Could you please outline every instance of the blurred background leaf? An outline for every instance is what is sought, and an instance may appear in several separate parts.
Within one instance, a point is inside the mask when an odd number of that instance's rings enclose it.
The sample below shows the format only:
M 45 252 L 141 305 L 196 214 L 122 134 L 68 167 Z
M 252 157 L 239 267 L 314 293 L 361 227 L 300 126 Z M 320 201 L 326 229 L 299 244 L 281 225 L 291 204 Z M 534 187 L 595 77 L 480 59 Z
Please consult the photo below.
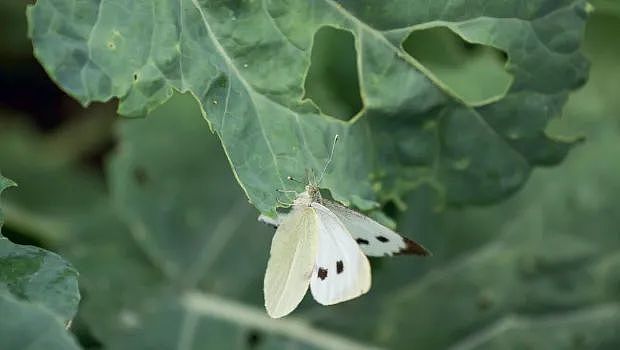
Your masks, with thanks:
M 492 206 L 435 210 L 442 194 L 430 183 L 419 184 L 409 196 L 394 198 L 383 209 L 398 222 L 398 230 L 426 244 L 435 254 L 430 258 L 373 259 L 373 287 L 367 295 L 346 303 L 324 308 L 307 297 L 295 314 L 281 320 L 270 320 L 263 311 L 262 280 L 273 229 L 261 226 L 235 181 L 216 136 L 207 131 L 192 97 L 178 94 L 145 120 L 115 119 L 109 105 L 94 105 L 84 112 L 59 93 L 38 108 L 51 111 L 47 115 L 3 101 L 0 116 L 0 163 L 3 173 L 21 186 L 3 193 L 3 208 L 7 221 L 4 233 L 16 243 L 37 245 L 60 253 L 79 270 L 83 301 L 71 328 L 84 348 L 135 349 L 174 349 L 235 348 L 240 349 L 337 348 L 508 349 L 619 349 L 620 272 L 620 218 L 617 214 L 620 198 L 620 164 L 617 159 L 620 142 L 620 104 L 617 95 L 620 73 L 620 45 L 614 36 L 620 29 L 620 16 L 609 1 L 594 2 L 583 49 L 593 64 L 588 84 L 568 100 L 563 117 L 544 130 L 550 134 L 585 138 L 558 167 L 534 170 L 526 186 L 508 201 Z M 0 304 L 43 322 L 54 317 L 46 310 L 34 309 L 9 294 Z M 491 57 L 501 63 L 503 56 L 448 40 L 447 49 L 480 59 L 473 66 Z M 0 340 L 16 333 L 29 336 L 21 322 L 0 326 Z M 425 49 L 425 65 L 456 63 Z M 42 90 L 32 89 L 21 97 L 35 105 Z M 416 45 L 433 45 L 433 36 L 414 40 Z M 323 56 L 343 54 L 327 45 Z M 341 92 L 346 86 L 335 84 L 326 94 Z M 499 88 L 485 85 L 476 96 Z M 342 38 L 327 36 L 323 39 L 343 43 Z M 349 102 L 342 108 L 343 114 L 350 113 Z M 53 339 L 66 340 L 66 333 Z M 58 321 L 51 327 L 64 328 Z
M 234 180 L 224 154 L 220 151 L 217 139 L 205 128 L 198 106 L 192 107 L 191 96 L 181 96 L 173 99 L 157 113 L 145 119 L 130 120 L 120 124 L 118 149 L 111 160 L 108 174 L 115 204 L 129 226 L 139 245 L 168 276 L 186 280 L 181 284 L 191 287 L 204 283 L 214 286 L 221 286 L 228 291 L 246 292 L 246 288 L 238 282 L 257 278 L 253 266 L 266 264 L 265 250 L 269 242 L 261 238 L 270 237 L 270 229 L 256 225 L 256 212 L 251 210 Z M 217 280 L 208 278 L 212 269 L 224 272 Z M 238 249 L 243 246 L 243 255 L 226 253 L 231 249 Z
M 8 172 L 25 179 L 49 178 L 62 171 L 66 176 L 59 177 L 52 188 L 40 187 L 37 195 L 57 199 L 54 203 L 40 202 L 38 206 L 29 206 L 29 193 L 17 193 L 9 198 L 12 230 L 25 232 L 45 242 L 73 261 L 81 273 L 81 285 L 85 295 L 78 321 L 94 337 L 112 349 L 173 348 L 180 346 L 191 349 L 264 346 L 268 347 L 333 348 L 354 349 L 371 347 L 337 335 L 314 329 L 310 323 L 292 318 L 283 322 L 270 319 L 264 312 L 262 305 L 262 279 L 273 229 L 256 222 L 257 212 L 248 210 L 246 201 L 231 177 L 226 158 L 221 153 L 215 137 L 199 127 L 202 118 L 187 96 L 176 96 L 163 108 L 144 120 L 125 120 L 119 123 L 119 146 L 111 157 L 108 171 L 112 193 L 107 195 L 101 178 L 90 176 L 80 164 L 61 162 L 59 167 L 41 165 L 23 167 L 21 154 L 8 151 L 4 163 Z M 41 141 L 44 137 L 31 130 L 21 134 L 26 149 L 45 158 L 54 159 L 58 153 Z M 87 192 L 74 191 L 81 177 L 94 182 Z M 167 130 L 173 142 L 160 140 L 161 130 Z M 18 127 L 13 130 L 2 130 L 11 135 L 20 135 Z M 12 137 L 1 137 L 0 144 L 11 141 Z M 62 212 L 49 215 L 54 208 L 62 208 Z

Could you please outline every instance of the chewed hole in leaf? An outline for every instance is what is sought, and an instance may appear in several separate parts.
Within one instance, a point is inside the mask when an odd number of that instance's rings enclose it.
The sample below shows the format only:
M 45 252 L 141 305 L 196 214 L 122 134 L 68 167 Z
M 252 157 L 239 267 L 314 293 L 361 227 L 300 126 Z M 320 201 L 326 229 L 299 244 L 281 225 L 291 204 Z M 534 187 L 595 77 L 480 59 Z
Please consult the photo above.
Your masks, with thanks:
M 449 29 L 444 27 L 436 27 L 427 29 L 414 31 L 409 35 L 403 43 L 403 49 L 428 69 L 460 98 L 467 103 L 473 105 L 479 105 L 502 96 L 506 93 L 512 82 L 512 77 L 504 68 L 508 57 L 503 51 L 487 46 L 469 43 Z
M 360 94 L 355 45 L 353 35 L 348 31 L 327 27 L 323 27 L 315 33 L 311 56 L 311 64 L 304 83 L 305 93 L 304 97 L 312 100 L 316 103 L 323 113 L 342 120 L 349 120 L 361 110 L 363 105 Z

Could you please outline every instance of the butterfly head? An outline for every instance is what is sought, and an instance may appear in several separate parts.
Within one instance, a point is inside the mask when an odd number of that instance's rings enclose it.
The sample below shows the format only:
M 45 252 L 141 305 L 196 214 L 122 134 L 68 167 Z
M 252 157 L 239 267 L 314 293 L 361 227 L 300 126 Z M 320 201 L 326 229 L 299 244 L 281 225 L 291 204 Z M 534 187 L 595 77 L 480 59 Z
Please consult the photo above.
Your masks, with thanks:
M 322 197 L 321 198 L 320 190 L 318 186 L 311 183 L 312 184 L 307 185 L 305 189 L 309 197 L 312 202 L 320 202 Z

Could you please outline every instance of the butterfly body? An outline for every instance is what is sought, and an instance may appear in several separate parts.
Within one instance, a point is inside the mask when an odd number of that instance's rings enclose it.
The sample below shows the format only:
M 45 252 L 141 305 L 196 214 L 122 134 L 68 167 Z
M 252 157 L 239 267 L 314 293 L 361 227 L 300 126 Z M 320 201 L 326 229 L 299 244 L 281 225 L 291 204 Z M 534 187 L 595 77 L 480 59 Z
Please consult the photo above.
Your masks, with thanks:
M 293 208 L 300 206 L 312 206 L 312 203 L 322 203 L 323 199 L 320 193 L 320 188 L 316 185 L 310 184 L 305 187 L 305 191 L 297 196 L 293 203 Z

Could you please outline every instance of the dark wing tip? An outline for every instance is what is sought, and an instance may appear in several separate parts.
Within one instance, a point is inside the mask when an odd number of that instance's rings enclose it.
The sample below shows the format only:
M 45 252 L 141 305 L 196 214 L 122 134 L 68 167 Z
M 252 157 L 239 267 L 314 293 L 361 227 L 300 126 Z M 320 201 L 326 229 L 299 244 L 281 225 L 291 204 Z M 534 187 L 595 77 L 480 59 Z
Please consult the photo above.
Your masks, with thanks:
M 405 237 L 403 237 L 404 242 L 407 245 L 396 254 L 412 255 L 427 256 L 431 256 L 432 254 L 431 252 L 421 245 L 416 242 Z

